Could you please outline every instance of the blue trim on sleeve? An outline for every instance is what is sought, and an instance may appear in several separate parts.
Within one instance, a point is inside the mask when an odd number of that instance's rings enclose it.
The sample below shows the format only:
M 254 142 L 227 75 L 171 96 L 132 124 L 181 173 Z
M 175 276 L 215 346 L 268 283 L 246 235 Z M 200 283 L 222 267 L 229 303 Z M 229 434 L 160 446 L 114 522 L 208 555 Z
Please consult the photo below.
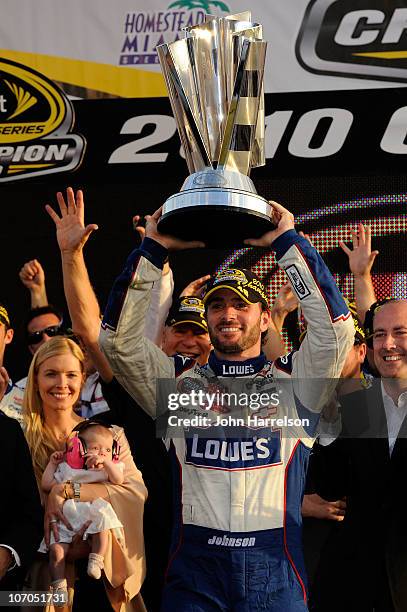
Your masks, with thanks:
M 297 247 L 305 261 L 322 295 L 326 304 L 332 320 L 334 322 L 340 319 L 344 320 L 348 318 L 350 314 L 348 307 L 341 293 L 338 288 L 334 279 L 328 268 L 322 258 L 314 247 L 305 239 L 299 236 L 300 240 L 296 241 Z
M 101 327 L 116 330 L 124 302 L 128 289 L 136 270 L 141 257 L 143 253 L 140 249 L 135 249 L 129 256 L 122 272 L 116 279 L 110 292 Z
M 165 262 L 168 257 L 168 250 L 162 245 L 153 239 L 145 237 L 142 242 L 140 246 L 140 250 L 141 254 L 158 268 L 162 270 Z
M 126 295 L 129 287 L 133 279 L 141 257 L 145 257 L 147 259 L 158 268 L 162 270 L 164 262 L 167 257 L 168 253 L 167 249 L 153 239 L 146 237 L 142 242 L 139 248 L 132 251 L 127 260 L 124 268 L 122 272 L 116 279 L 110 292 L 101 327 L 116 330 Z
M 295 230 L 289 230 L 273 241 L 272 248 L 275 249 L 277 260 L 284 256 L 291 246 L 296 245 L 311 273 L 323 297 L 329 311 L 332 322 L 341 319 L 346 319 L 350 315 L 349 310 L 328 268 L 316 249 L 304 238 L 296 233 Z
M 314 412 L 305 407 L 297 396 L 294 393 L 296 408 L 298 416 L 301 420 L 308 419 L 309 421 L 309 426 L 302 426 L 306 432 L 310 437 L 315 437 L 316 433 L 321 414 L 320 412 Z M 310 380 L 310 384 L 312 384 Z
M 288 230 L 272 242 L 271 248 L 275 251 L 277 260 L 281 259 L 292 245 L 299 241 L 306 240 L 297 234 L 297 232 L 293 229 Z

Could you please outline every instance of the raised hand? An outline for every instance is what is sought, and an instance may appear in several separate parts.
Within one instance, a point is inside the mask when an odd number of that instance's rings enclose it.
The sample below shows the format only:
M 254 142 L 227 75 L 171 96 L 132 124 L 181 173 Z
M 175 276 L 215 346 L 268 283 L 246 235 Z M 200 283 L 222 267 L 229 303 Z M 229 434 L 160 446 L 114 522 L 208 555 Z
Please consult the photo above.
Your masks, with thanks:
M 201 248 L 206 245 L 200 241 L 184 241 L 173 236 L 161 234 L 157 228 L 157 224 L 162 214 L 162 207 L 153 213 L 155 214 L 145 216 L 146 222 L 145 235 L 148 237 L 153 239 L 169 250 L 181 250 L 193 248 Z
M 141 219 L 142 218 L 138 215 L 134 215 L 132 221 L 133 225 L 133 229 L 139 234 L 140 242 L 144 239 L 146 231 L 145 227 L 139 224 Z
M 52 453 L 50 459 L 54 466 L 56 466 L 60 464 L 64 459 L 64 452 L 62 451 L 54 451 L 56 452 Z
M 83 192 L 78 190 L 75 197 L 73 189 L 69 186 L 66 191 L 66 203 L 62 193 L 58 191 L 57 196 L 61 217 L 58 215 L 50 205 L 46 205 L 46 210 L 53 220 L 55 224 L 57 232 L 57 240 L 61 252 L 73 252 L 82 250 L 85 244 L 92 232 L 98 229 L 98 226 L 94 224 L 84 225 L 84 205 Z
M 270 200 L 270 204 L 272 207 L 272 214 L 271 219 L 275 226 L 275 229 L 265 233 L 264 235 L 259 238 L 249 238 L 243 241 L 247 245 L 257 247 L 270 247 L 274 240 L 287 231 L 294 228 L 294 217 L 292 213 L 276 202 Z
M 34 259 L 29 261 L 24 264 L 19 273 L 19 277 L 24 286 L 30 291 L 34 291 L 38 292 L 44 289 L 45 285 L 45 274 L 43 268 L 38 260 Z
M 194 297 L 201 298 L 202 294 L 202 290 L 205 285 L 210 278 L 210 275 L 206 275 L 199 278 L 189 283 L 183 290 L 180 295 L 180 297 Z
M 357 230 L 351 232 L 352 238 L 352 249 L 349 248 L 344 242 L 340 241 L 339 244 L 348 257 L 350 271 L 356 276 L 365 276 L 369 275 L 375 259 L 380 252 L 376 250 L 372 252 L 371 247 L 371 228 L 360 223 Z
M 287 314 L 294 311 L 298 305 L 298 300 L 291 287 L 291 285 L 288 281 L 286 284 L 282 285 L 274 301 L 272 310 L 277 312 L 277 313 L 286 315 Z
M 86 468 L 89 469 L 102 469 L 105 461 L 105 458 L 96 454 L 92 454 L 88 453 L 88 455 L 86 459 Z

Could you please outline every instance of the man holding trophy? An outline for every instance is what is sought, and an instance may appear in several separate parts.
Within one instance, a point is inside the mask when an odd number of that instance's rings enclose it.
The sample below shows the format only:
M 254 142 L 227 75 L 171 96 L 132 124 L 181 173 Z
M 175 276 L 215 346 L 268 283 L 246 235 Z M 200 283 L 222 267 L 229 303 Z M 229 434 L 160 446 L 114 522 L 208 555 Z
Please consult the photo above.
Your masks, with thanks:
M 267 200 L 258 195 L 249 175 L 251 169 L 265 164 L 264 139 L 264 98 L 263 77 L 267 43 L 262 40 L 262 26 L 251 22 L 251 16 L 249 12 L 220 18 L 208 16 L 206 22 L 186 29 L 186 37 L 173 43 L 158 46 L 157 51 L 166 83 L 173 112 L 190 173 L 180 192 L 170 197 L 164 205 L 159 231 L 188 240 L 192 238 L 202 240 L 209 246 L 237 245 L 249 236 L 259 237 L 271 228 L 271 207 Z
M 117 380 L 152 418 L 159 416 L 160 378 L 175 395 L 190 391 L 191 401 L 181 414 L 205 415 L 213 420 L 232 411 L 227 405 L 194 405 L 192 399 L 199 389 L 204 395 L 242 381 L 245 389 L 261 390 L 263 394 L 281 393 L 276 407 L 266 406 L 266 413 L 281 418 L 282 426 L 245 427 L 242 434 L 212 428 L 186 427 L 166 435 L 174 469 L 174 522 L 172 547 L 162 609 L 166 612 L 255 611 L 294 612 L 307 610 L 306 581 L 303 565 L 301 535 L 301 505 L 308 457 L 315 437 L 319 413 L 336 384 L 354 336 L 354 327 L 347 307 L 326 266 L 314 248 L 295 231 L 293 215 L 276 202 L 268 203 L 257 195 L 245 172 L 262 161 L 262 66 L 265 49 L 260 26 L 251 23 L 249 13 L 218 19 L 210 17 L 206 23 L 187 29 L 185 38 L 159 50 L 186 157 L 193 172 L 183 190 L 147 219 L 145 239 L 129 257 L 124 270 L 114 284 L 104 318 L 100 340 Z M 221 220 L 229 240 L 274 249 L 280 267 L 285 270 L 308 324 L 307 335 L 299 350 L 269 363 L 261 350 L 262 338 L 270 323 L 270 311 L 263 283 L 249 271 L 233 269 L 220 271 L 209 280 L 204 298 L 210 338 L 214 348 L 206 365 L 175 355 L 172 359 L 144 337 L 144 322 L 153 285 L 158 281 L 169 250 L 190 248 L 219 243 L 220 235 L 210 235 L 209 230 Z M 220 137 L 212 130 L 216 122 L 223 125 Z M 219 110 L 212 112 L 211 103 Z

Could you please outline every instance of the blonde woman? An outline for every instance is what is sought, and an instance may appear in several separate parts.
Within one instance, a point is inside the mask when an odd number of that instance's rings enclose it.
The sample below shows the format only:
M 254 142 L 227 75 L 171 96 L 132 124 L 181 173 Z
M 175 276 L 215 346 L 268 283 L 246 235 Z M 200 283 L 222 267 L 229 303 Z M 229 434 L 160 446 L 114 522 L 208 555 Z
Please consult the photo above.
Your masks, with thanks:
M 101 483 L 87 484 L 55 484 L 47 497 L 42 493 L 45 512 L 44 527 L 44 540 L 49 545 L 51 530 L 55 539 L 58 540 L 58 520 L 71 528 L 63 512 L 63 505 L 67 499 L 88 502 L 101 497 L 110 503 L 124 527 L 126 549 L 117 539 L 113 531 L 109 531 L 109 541 L 105 559 L 105 587 L 113 610 L 129 609 L 144 610 L 141 598 L 138 594 L 144 577 L 145 568 L 142 526 L 143 508 L 147 493 L 141 475 L 134 463 L 122 429 L 114 427 L 115 438 L 121 449 L 121 460 L 124 464 L 124 484 Z M 69 339 L 60 336 L 51 339 L 41 347 L 33 357 L 28 376 L 23 408 L 26 438 L 31 451 L 35 475 L 39 484 L 52 452 L 64 450 L 66 441 L 71 431 L 82 419 L 73 410 L 85 379 L 83 353 L 77 344 Z M 68 586 L 72 586 L 74 578 L 73 566 L 67 569 Z

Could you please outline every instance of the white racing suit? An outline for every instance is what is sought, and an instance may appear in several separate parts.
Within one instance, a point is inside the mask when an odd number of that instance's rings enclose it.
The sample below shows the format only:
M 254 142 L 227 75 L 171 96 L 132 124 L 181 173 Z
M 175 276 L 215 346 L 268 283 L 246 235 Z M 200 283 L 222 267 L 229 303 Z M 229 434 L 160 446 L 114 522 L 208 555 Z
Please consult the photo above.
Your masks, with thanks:
M 152 286 L 159 280 L 167 250 L 148 237 L 128 258 L 125 269 L 113 287 L 102 326 L 101 345 L 109 360 L 115 376 L 140 406 L 154 418 L 157 414 L 157 379 L 171 379 L 174 393 L 197 387 L 209 390 L 224 388 L 236 373 L 248 382 L 247 387 L 271 394 L 279 393 L 279 405 L 267 411 L 280 421 L 247 427 L 244 437 L 220 437 L 204 427 L 189 428 L 185 435 L 173 435 L 168 445 L 173 459 L 175 519 L 173 545 L 163 609 L 182 611 L 218 610 L 290 612 L 306 610 L 306 590 L 301 547 L 301 507 L 306 469 L 320 411 L 335 386 L 354 338 L 354 326 L 347 307 L 330 273 L 315 249 L 292 229 L 273 242 L 279 266 L 284 269 L 299 300 L 308 325 L 306 336 L 299 351 L 291 353 L 270 364 L 263 355 L 243 362 L 221 361 L 212 353 L 206 366 L 201 367 L 187 358 L 167 356 L 142 335 Z M 196 410 L 186 410 L 184 414 L 227 415 L 228 408 L 202 405 Z

